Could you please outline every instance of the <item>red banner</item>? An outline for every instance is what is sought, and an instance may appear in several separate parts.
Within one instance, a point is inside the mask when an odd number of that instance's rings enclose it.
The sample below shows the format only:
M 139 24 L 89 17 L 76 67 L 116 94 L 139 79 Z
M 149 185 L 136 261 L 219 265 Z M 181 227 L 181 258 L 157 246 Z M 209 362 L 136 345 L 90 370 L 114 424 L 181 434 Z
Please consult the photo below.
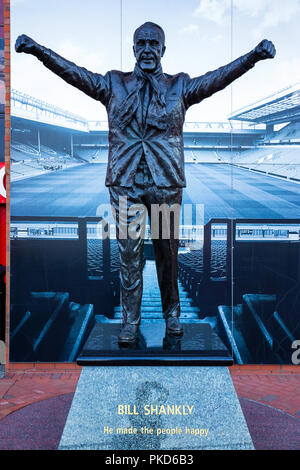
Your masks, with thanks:
M 0 163 L 0 203 L 6 203 L 6 182 L 5 167 L 5 163 Z

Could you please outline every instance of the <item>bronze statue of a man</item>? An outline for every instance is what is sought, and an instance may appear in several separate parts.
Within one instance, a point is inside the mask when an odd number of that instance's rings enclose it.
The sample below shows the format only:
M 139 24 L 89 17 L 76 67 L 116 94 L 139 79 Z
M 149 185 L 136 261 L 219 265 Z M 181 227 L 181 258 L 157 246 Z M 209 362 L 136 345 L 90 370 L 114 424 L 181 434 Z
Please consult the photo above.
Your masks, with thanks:
M 182 204 L 182 188 L 186 186 L 184 172 L 184 151 L 182 130 L 186 112 L 189 107 L 223 89 L 252 68 L 257 61 L 275 57 L 276 51 L 271 41 L 264 40 L 253 50 L 227 65 L 198 77 L 191 78 L 185 73 L 170 75 L 163 72 L 161 65 L 161 59 L 165 52 L 165 36 L 162 28 L 151 22 L 146 22 L 135 31 L 133 48 L 136 64 L 133 72 L 110 71 L 103 75 L 91 72 L 63 58 L 51 50 L 44 47 L 25 35 L 19 36 L 16 42 L 16 51 L 34 55 L 49 69 L 70 84 L 76 87 L 105 106 L 108 114 L 109 134 L 109 149 L 106 184 L 109 188 L 111 204 L 115 210 L 118 243 L 119 247 L 121 292 L 123 315 L 123 326 L 119 336 L 119 343 L 131 343 L 136 341 L 141 317 L 143 241 L 142 237 L 120 237 L 120 226 L 122 215 L 119 209 L 119 197 L 126 197 L 128 210 L 126 220 L 127 228 L 133 222 L 137 215 L 129 211 L 131 206 L 138 204 L 144 205 L 150 215 L 152 204 Z M 167 334 L 182 335 L 182 327 L 179 321 L 180 309 L 177 274 L 178 234 L 173 223 L 169 239 L 159 237 L 153 241 L 158 279 L 161 295 L 163 315 L 166 321 Z

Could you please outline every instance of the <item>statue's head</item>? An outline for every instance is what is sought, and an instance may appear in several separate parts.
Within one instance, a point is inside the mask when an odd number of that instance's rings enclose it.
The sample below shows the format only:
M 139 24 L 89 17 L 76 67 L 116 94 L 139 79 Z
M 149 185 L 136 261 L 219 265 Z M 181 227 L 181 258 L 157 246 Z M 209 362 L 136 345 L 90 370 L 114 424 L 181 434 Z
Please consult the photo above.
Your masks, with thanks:
M 163 29 L 157 24 L 150 22 L 146 22 L 135 30 L 133 39 L 134 41 L 133 50 L 138 66 L 145 72 L 153 72 L 157 67 L 160 64 L 161 58 L 164 54 L 165 50 L 165 35 Z

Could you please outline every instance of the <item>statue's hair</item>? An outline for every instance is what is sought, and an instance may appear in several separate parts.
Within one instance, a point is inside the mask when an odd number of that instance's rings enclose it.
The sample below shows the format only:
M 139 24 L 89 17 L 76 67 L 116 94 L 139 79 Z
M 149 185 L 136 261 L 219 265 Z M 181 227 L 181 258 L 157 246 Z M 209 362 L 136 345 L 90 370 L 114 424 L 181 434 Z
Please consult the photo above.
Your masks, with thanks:
M 160 33 L 160 34 L 164 45 L 165 43 L 165 35 L 164 31 L 161 26 L 152 22 L 148 22 L 150 21 L 146 22 L 140 26 L 135 30 L 133 38 L 134 42 L 135 42 L 136 36 L 139 31 L 145 28 L 150 27 L 154 27 L 158 29 Z

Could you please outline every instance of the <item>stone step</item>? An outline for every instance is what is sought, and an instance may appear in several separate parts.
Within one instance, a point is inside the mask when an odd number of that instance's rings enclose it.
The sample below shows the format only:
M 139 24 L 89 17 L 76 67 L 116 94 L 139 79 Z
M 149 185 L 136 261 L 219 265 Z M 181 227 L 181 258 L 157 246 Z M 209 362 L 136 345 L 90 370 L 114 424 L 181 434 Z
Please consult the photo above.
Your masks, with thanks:
M 150 297 L 144 297 L 143 295 L 142 299 L 142 303 L 147 304 L 153 305 L 153 303 L 157 304 L 157 303 L 161 304 L 161 300 L 160 296 L 158 297 L 154 296 Z M 193 305 L 192 299 L 185 297 L 180 297 L 180 301 L 181 305 Z
M 195 318 L 189 318 L 180 316 L 180 322 L 185 324 L 186 323 L 194 323 L 192 324 L 198 323 L 209 323 L 214 329 L 216 323 L 212 321 L 208 318 L 203 319 Z M 95 315 L 95 322 L 98 323 L 104 323 L 121 324 L 122 323 L 120 317 L 112 319 L 108 318 L 103 315 Z M 142 324 L 146 323 L 149 324 L 154 324 L 161 323 L 162 325 L 166 322 L 165 321 L 161 316 L 157 318 L 151 318 L 143 317 L 142 320 Z
M 149 312 L 162 311 L 162 310 L 161 306 L 157 307 L 158 306 L 145 306 L 142 308 L 142 312 Z M 189 312 L 196 313 L 194 312 L 198 313 L 199 311 L 200 310 L 196 307 L 186 306 L 185 307 L 181 309 L 183 311 L 187 313 Z M 120 311 L 121 310 L 121 306 L 118 306 L 114 308 L 114 312 Z
M 142 319 L 147 318 L 157 319 L 161 319 L 163 318 L 162 311 L 157 309 L 158 310 L 150 311 L 142 311 L 141 314 Z M 182 311 L 180 315 L 180 318 L 198 319 L 199 317 L 198 313 L 196 312 L 186 312 Z M 120 310 L 115 312 L 114 317 L 115 319 L 119 318 L 123 318 Z
M 160 308 L 161 306 L 161 301 L 155 300 L 151 301 L 150 300 L 146 301 L 142 301 L 142 305 L 141 303 L 142 308 L 145 307 L 153 307 Z M 184 300 L 180 302 L 181 308 L 188 307 L 193 307 L 193 305 L 191 305 L 191 301 L 187 300 Z
M 205 317 L 200 319 L 198 318 L 189 318 L 180 316 L 180 322 L 185 324 L 186 323 L 201 323 L 210 324 L 211 328 L 215 330 L 217 323 L 217 317 Z M 112 319 L 109 318 L 104 315 L 95 315 L 95 322 L 98 323 L 114 323 L 121 324 L 121 322 L 120 318 L 116 318 Z M 158 324 L 158 323 L 162 324 L 166 323 L 165 322 L 161 315 L 159 318 L 142 318 L 142 324 Z
M 155 290 L 151 291 L 144 290 L 143 293 L 143 297 L 152 298 L 157 296 L 160 297 L 160 292 L 159 290 Z M 189 298 L 190 300 L 190 297 L 188 293 L 184 291 L 179 291 L 179 296 L 183 298 Z
M 160 291 L 159 287 L 153 286 L 147 286 L 143 285 L 143 291 L 150 294 L 154 292 L 156 292 L 160 293 Z M 188 295 L 188 293 L 185 289 L 178 287 L 178 291 L 182 293 L 184 293 Z

